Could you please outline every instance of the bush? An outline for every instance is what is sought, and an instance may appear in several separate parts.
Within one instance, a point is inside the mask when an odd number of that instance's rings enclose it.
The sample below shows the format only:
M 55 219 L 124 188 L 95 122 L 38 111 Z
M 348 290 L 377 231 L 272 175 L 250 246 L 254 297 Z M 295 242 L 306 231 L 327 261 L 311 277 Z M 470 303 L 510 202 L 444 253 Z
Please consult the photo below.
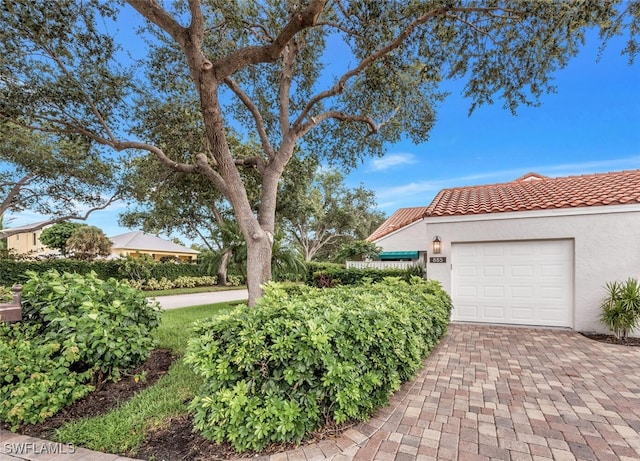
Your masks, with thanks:
M 76 370 L 82 371 L 95 368 L 98 374 L 95 379 L 118 378 L 120 370 L 130 369 L 147 359 L 155 344 L 149 333 L 158 325 L 160 316 L 158 303 L 151 304 L 140 291 L 113 279 L 105 281 L 98 279 L 95 273 L 84 275 L 65 273 L 61 275 L 55 270 L 41 275 L 29 271 L 30 280 L 23 285 L 23 321 L 36 326 L 38 335 L 53 343 L 60 343 L 63 349 L 78 348 L 79 354 L 73 365 Z
M 388 277 L 398 277 L 402 279 L 407 280 L 415 276 L 421 277 L 423 274 L 423 268 L 416 266 L 405 269 L 377 269 L 371 268 L 361 269 L 351 268 L 347 269 L 342 266 L 327 266 L 324 268 L 313 272 L 310 281 L 310 285 L 321 288 L 326 288 L 333 287 L 337 285 L 358 285 L 364 282 L 378 282 Z
M 15 324 L 11 326 L 0 323 L 0 406 L 0 419 L 12 425 L 13 430 L 23 424 L 36 424 L 55 414 L 62 408 L 85 396 L 94 388 L 88 383 L 94 370 L 90 369 L 81 372 L 70 370 L 79 357 L 79 348 L 38 336 L 37 325 Z
M 240 308 L 228 315 L 196 324 L 195 337 L 190 340 L 185 360 L 206 380 L 190 407 L 195 412 L 194 427 L 205 436 L 217 442 L 228 441 L 238 450 L 263 448 L 271 443 L 300 440 L 328 420 L 339 422 L 366 419 L 380 406 L 388 403 L 389 396 L 418 371 L 424 358 L 437 343 L 446 329 L 451 309 L 450 299 L 437 283 L 415 277 L 407 281 L 389 278 L 379 284 L 321 290 L 309 287 L 284 288 L 278 284 L 269 284 L 255 308 Z
M 142 257 L 140 258 L 122 258 L 104 261 L 84 261 L 68 259 L 55 259 L 39 261 L 34 261 L 3 259 L 0 263 L 0 285 L 10 286 L 16 283 L 23 283 L 27 280 L 26 271 L 32 271 L 42 275 L 50 270 L 55 270 L 61 273 L 65 272 L 83 274 L 96 273 L 100 279 L 106 280 L 110 278 L 121 280 L 133 279 L 137 280 L 153 278 L 159 280 L 165 278 L 172 280 L 182 276 L 195 277 L 203 275 L 203 267 L 197 264 L 187 263 L 159 263 Z
M 638 326 L 640 319 L 640 285 L 636 279 L 629 278 L 626 282 L 622 283 L 617 281 L 607 283 L 606 288 L 608 295 L 603 301 L 601 305 L 601 320 L 615 335 L 619 339 L 625 340 L 629 332 Z

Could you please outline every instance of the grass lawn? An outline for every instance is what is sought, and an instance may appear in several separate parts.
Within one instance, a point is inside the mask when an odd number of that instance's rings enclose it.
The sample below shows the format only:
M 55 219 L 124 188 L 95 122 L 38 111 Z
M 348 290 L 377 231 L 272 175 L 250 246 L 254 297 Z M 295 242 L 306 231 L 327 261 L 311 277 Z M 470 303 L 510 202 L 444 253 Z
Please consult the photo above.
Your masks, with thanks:
M 136 450 L 144 440 L 149 429 L 156 427 L 161 427 L 171 418 L 188 413 L 187 406 L 199 388 L 201 381 L 183 362 L 180 357 L 172 366 L 167 374 L 152 386 L 138 393 L 130 400 L 108 413 L 97 417 L 85 419 L 62 426 L 56 433 L 56 441 L 82 446 L 90 449 L 113 453 L 130 453 Z M 231 311 L 238 302 L 206 305 L 163 311 L 161 324 L 155 333 L 159 348 L 170 349 L 179 357 L 184 354 L 189 337 L 189 327 L 194 321 Z

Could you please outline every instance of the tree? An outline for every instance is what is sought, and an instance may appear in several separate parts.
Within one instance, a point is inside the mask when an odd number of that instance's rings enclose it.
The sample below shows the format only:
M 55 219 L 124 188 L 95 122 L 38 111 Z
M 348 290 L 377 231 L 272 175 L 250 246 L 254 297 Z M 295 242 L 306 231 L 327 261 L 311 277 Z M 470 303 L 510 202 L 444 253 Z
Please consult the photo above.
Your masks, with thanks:
M 107 256 L 110 254 L 112 243 L 106 236 L 102 230 L 94 226 L 84 226 L 76 230 L 67 241 L 66 249 L 66 253 L 78 259 L 92 260 L 99 256 Z
M 384 215 L 376 209 L 375 193 L 360 186 L 351 190 L 345 185 L 343 175 L 335 170 L 318 171 L 313 161 L 300 162 L 300 168 L 295 168 L 297 161 L 292 161 L 292 170 L 300 174 L 288 174 L 283 177 L 277 214 L 278 218 L 283 220 L 286 232 L 301 248 L 305 261 L 311 261 L 323 249 L 326 259 L 331 259 L 342 244 L 352 240 L 362 240 L 384 221 Z
M 122 56 L 109 30 L 117 19 L 117 4 L 98 0 L 45 2 L 5 1 L 0 12 L 0 117 L 38 131 L 77 135 L 91 142 L 90 147 L 107 146 L 118 152 L 129 150 L 154 154 L 168 169 L 202 176 L 229 201 L 247 245 L 249 304 L 253 304 L 261 293 L 260 284 L 270 278 L 278 184 L 298 145 L 320 157 L 354 167 L 364 156 L 383 154 L 385 143 L 397 141 L 402 135 L 417 142 L 425 141 L 435 119 L 435 106 L 445 98 L 437 86 L 444 79 L 464 78 L 472 109 L 500 97 L 512 112 L 521 104 L 534 104 L 542 93 L 551 89 L 551 73 L 566 65 L 582 44 L 585 30 L 595 25 L 612 26 L 624 1 L 545 2 L 516 0 L 488 1 L 420 0 L 403 2 L 327 0 L 245 2 L 192 0 L 161 3 L 154 0 L 126 0 L 146 21 L 147 56 L 135 63 L 135 70 L 124 68 Z M 156 131 L 172 130 L 165 117 L 178 110 L 197 113 L 200 147 L 175 155 L 144 134 L 151 123 Z M 236 157 L 230 147 L 227 129 L 232 126 L 257 135 L 262 152 L 252 157 Z M 255 213 L 240 172 L 247 168 L 259 172 L 261 197 Z M 328 53 L 346 55 L 345 65 L 330 68 L 326 65 Z M 125 128 L 139 121 L 135 136 Z
M 375 243 L 365 240 L 353 240 L 355 241 L 348 242 L 342 245 L 337 255 L 337 259 L 341 262 L 348 260 L 364 260 L 378 257 L 382 251 L 382 247 L 377 246 Z
M 219 285 L 227 285 L 227 268 L 239 246 L 244 245 L 243 236 L 234 220 L 232 209 L 221 194 L 216 190 L 211 188 L 210 183 L 202 176 L 167 170 L 157 158 L 150 156 L 136 158 L 130 162 L 123 180 L 123 192 L 130 200 L 129 207 L 120 215 L 120 223 L 125 226 L 142 228 L 145 232 L 170 234 L 177 231 L 191 238 L 199 239 L 211 253 L 207 258 L 207 266 L 215 268 Z M 172 132 L 148 130 L 148 135 L 164 145 L 166 149 L 178 152 L 184 151 L 186 143 L 192 142 L 190 134 L 196 131 L 193 127 L 194 122 L 188 114 L 173 114 L 170 123 L 172 128 Z M 243 171 L 244 183 L 254 207 L 259 197 L 257 175 L 252 171 Z M 252 142 L 242 143 L 234 136 L 229 136 L 236 156 L 259 148 Z
M 67 240 L 79 229 L 88 225 L 84 224 L 70 222 L 64 222 L 55 224 L 43 230 L 40 236 L 41 243 L 52 249 L 58 249 L 63 256 L 67 254 Z
M 0 214 L 28 210 L 51 217 L 51 223 L 73 218 L 86 219 L 91 212 L 107 206 L 117 198 L 105 199 L 101 194 L 113 187 L 115 169 L 101 159 L 87 154 L 87 140 L 74 136 L 65 136 L 35 133 L 10 121 L 0 119 Z M 79 211 L 80 207 L 93 208 L 83 218 Z

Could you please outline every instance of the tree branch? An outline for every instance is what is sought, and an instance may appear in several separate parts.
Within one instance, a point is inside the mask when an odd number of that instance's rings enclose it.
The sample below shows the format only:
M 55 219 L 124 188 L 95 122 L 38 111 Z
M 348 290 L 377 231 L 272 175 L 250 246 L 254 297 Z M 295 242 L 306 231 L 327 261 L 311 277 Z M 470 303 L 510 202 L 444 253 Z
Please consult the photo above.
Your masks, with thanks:
M 182 26 L 155 0 L 128 0 L 126 1 L 144 17 L 168 33 L 184 48 L 187 41 L 187 29 Z
M 296 34 L 305 29 L 315 25 L 326 4 L 327 0 L 311 0 L 308 6 L 300 12 L 295 14 L 283 28 L 270 45 L 245 47 L 234 52 L 227 56 L 216 61 L 213 67 L 215 76 L 218 81 L 222 81 L 229 76 L 238 70 L 253 64 L 276 61 L 280 56 L 285 47 Z
M 46 226 L 70 220 L 86 220 L 93 212 L 105 209 L 113 203 L 121 198 L 118 191 L 107 202 L 99 206 L 89 209 L 84 215 L 72 214 L 47 220 L 40 223 L 40 229 Z M 13 230 L 9 229 L 0 230 L 0 238 L 7 238 L 13 235 L 25 232 L 22 230 Z
M 239 159 L 235 159 L 234 162 L 236 166 L 253 167 L 257 168 L 260 173 L 264 173 L 265 168 L 266 164 L 263 158 L 257 156 Z
M 29 173 L 16 182 L 15 182 L 4 200 L 0 204 L 0 216 L 2 216 L 10 207 L 13 201 L 18 195 L 24 187 L 32 181 L 36 176 L 35 174 Z
M 307 104 L 293 124 L 294 128 L 301 126 L 308 115 L 320 102 L 326 99 L 337 95 L 343 92 L 349 80 L 357 76 L 365 69 L 376 61 L 403 45 L 405 41 L 418 27 L 434 17 L 451 15 L 451 13 L 465 13 L 482 12 L 492 14 L 497 11 L 501 11 L 507 13 L 513 13 L 513 11 L 497 7 L 443 7 L 428 12 L 417 18 L 411 22 L 391 41 L 385 46 L 372 53 L 361 61 L 357 66 L 343 74 L 334 86 L 314 96 Z
M 263 148 L 268 157 L 271 159 L 275 156 L 274 150 L 268 138 L 264 124 L 264 120 L 260 112 L 255 104 L 251 99 L 233 79 L 229 77 L 224 79 L 224 83 L 233 91 L 253 116 L 258 134 Z
M 342 121 L 351 122 L 360 122 L 368 125 L 369 129 L 367 136 L 377 133 L 382 124 L 376 124 L 374 120 L 368 116 L 358 115 L 351 115 L 338 111 L 328 111 L 313 117 L 312 117 L 295 131 L 296 137 L 300 138 L 303 136 L 316 126 L 326 120 L 331 118 Z
M 279 88 L 279 118 L 281 133 L 284 138 L 288 135 L 290 128 L 289 118 L 290 96 L 291 81 L 292 81 L 293 66 L 298 49 L 298 48 L 295 38 L 293 38 L 283 51 L 283 60 Z

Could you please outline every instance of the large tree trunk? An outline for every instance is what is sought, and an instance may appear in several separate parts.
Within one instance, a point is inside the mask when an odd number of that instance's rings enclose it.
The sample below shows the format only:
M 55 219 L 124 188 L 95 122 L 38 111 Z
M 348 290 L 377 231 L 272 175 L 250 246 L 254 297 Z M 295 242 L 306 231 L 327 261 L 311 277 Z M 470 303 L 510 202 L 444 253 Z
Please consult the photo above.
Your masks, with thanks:
M 247 285 L 249 294 L 249 298 L 248 302 L 249 306 L 253 306 L 262 294 L 262 285 L 271 279 L 272 239 L 267 232 L 263 232 L 259 237 L 255 235 L 250 241 L 247 241 Z
M 217 272 L 217 284 L 220 286 L 225 286 L 227 283 L 227 271 L 228 265 L 231 259 L 231 253 L 232 255 L 231 249 L 227 249 L 223 252 Z

